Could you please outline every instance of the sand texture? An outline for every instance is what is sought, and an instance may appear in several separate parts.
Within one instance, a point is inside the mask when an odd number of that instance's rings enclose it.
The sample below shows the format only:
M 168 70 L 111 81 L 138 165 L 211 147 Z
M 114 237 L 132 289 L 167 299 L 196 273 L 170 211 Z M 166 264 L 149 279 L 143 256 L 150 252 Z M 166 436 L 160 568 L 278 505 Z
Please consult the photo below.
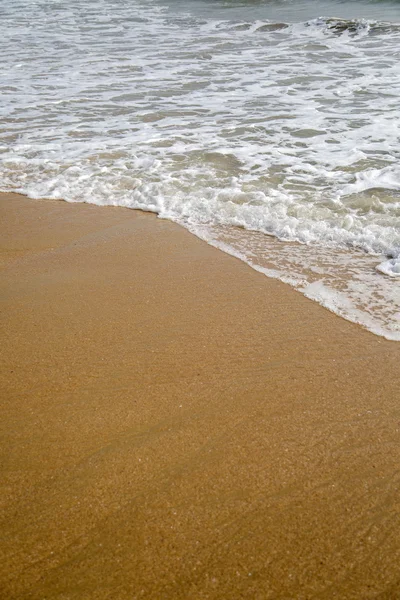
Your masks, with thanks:
M 179 226 L 150 215 L 126 209 L 30 200 L 16 195 L 1 194 L 1 491 L 0 597 L 5 600 L 168 599 L 275 600 L 400 598 L 400 344 L 387 341 L 335 316 L 287 286 L 251 270 L 247 265 L 201 242 Z

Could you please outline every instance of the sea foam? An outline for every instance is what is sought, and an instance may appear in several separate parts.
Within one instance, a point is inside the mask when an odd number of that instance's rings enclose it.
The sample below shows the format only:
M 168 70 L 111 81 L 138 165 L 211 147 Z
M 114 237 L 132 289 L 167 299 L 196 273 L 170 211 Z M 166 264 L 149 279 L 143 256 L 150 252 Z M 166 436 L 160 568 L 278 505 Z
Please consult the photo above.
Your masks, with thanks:
M 43 3 L 4 0 L 0 9 L 2 122 L 0 146 L 0 187 L 33 197 L 122 206 L 155 212 L 161 217 L 174 220 L 270 276 L 277 276 L 337 313 L 391 339 L 399 338 L 400 184 L 399 158 L 400 24 L 365 18 L 326 17 L 272 21 L 266 5 L 254 7 L 254 16 L 243 8 L 222 3 L 173 2 L 108 0 L 81 2 L 74 0 Z M 283 2 L 281 13 L 287 15 L 292 4 Z M 338 11 L 344 3 L 333 3 Z

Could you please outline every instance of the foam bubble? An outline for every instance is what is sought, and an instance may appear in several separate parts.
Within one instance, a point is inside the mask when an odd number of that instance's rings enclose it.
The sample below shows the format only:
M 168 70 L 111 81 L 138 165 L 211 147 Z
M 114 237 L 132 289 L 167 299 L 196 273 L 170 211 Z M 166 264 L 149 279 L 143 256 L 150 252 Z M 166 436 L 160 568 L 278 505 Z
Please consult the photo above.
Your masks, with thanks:
M 386 275 L 394 277 L 399 276 L 400 276 L 400 258 L 396 258 L 398 259 L 391 259 L 384 262 L 380 264 L 376 267 L 378 271 L 382 272 Z

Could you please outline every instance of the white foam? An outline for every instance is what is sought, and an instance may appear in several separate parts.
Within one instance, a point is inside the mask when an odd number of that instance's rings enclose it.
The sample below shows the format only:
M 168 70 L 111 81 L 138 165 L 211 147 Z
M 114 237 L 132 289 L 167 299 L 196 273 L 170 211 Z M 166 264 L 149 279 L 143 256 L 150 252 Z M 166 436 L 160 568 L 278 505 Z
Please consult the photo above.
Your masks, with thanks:
M 396 258 L 398 259 L 392 259 L 385 261 L 377 266 L 376 268 L 380 271 L 386 275 L 388 275 L 394 277 L 400 276 L 400 258 Z
M 400 168 L 397 164 L 380 169 L 368 169 L 355 174 L 355 182 L 343 187 L 341 191 L 342 195 L 348 195 L 376 189 L 389 190 L 400 190 Z
M 357 308 L 348 296 L 325 286 L 323 281 L 317 281 L 310 284 L 304 288 L 303 292 L 305 296 L 318 302 L 331 311 L 346 319 L 363 326 L 372 332 L 393 341 L 400 341 L 400 324 L 396 331 L 388 331 L 387 328 L 379 326 L 377 320 L 371 317 L 365 310 L 361 310 Z
M 2 0 L 0 25 L 2 73 L 0 79 L 2 131 L 0 189 L 21 192 L 35 198 L 47 197 L 105 205 L 112 204 L 156 212 L 195 231 L 205 227 L 204 239 L 237 253 L 250 264 L 299 288 L 314 284 L 316 274 L 325 287 L 346 297 L 350 303 L 341 302 L 340 314 L 361 322 L 351 306 L 365 314 L 364 326 L 396 336 L 398 259 L 384 260 L 384 256 L 400 255 L 400 190 L 399 151 L 400 119 L 397 105 L 400 94 L 399 25 L 360 19 L 321 18 L 294 22 L 269 22 L 258 5 L 253 21 L 239 8 L 207 3 L 207 16 L 198 16 L 206 4 L 170 2 L 170 8 L 154 0 L 82 2 L 67 0 L 49 3 L 27 3 L 22 0 Z M 267 269 L 260 234 L 272 235 L 286 242 L 300 242 L 309 250 L 286 249 L 283 257 L 272 249 Z M 248 232 L 227 243 L 218 229 L 228 226 Z M 335 276 L 335 259 L 339 255 L 341 263 Z M 365 263 L 363 252 L 372 254 Z

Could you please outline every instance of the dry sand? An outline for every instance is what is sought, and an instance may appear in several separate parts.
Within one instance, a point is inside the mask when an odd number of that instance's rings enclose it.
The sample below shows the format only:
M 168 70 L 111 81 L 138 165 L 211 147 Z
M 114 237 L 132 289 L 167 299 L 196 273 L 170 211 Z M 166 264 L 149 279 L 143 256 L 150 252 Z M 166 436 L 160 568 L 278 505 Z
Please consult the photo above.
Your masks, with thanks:
M 212 248 L 174 224 L 135 211 L 27 199 L 1 194 L 1 307 L 2 311 L 1 440 L 1 533 L 0 586 L 2 599 L 253 599 L 400 599 L 400 400 L 399 383 L 400 343 L 389 342 L 333 315 L 280 282 L 270 280 L 239 261 Z

